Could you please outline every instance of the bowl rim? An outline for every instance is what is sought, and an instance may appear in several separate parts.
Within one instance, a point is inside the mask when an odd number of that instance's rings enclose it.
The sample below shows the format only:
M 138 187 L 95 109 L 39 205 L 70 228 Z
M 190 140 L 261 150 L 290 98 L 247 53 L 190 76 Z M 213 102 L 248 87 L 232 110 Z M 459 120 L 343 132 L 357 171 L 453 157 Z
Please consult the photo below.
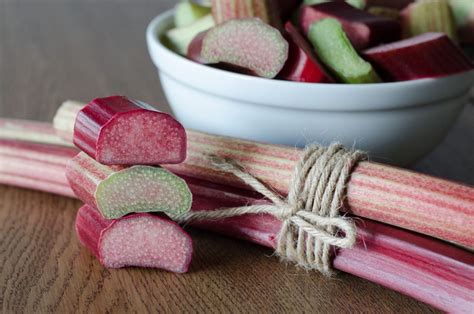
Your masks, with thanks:
M 348 103 L 343 104 L 339 102 L 323 104 L 302 105 L 295 102 L 291 104 L 285 103 L 263 103 L 258 99 L 242 99 L 242 95 L 234 95 L 224 94 L 204 88 L 188 84 L 195 88 L 204 90 L 209 93 L 234 100 L 251 102 L 257 104 L 275 107 L 307 109 L 312 110 L 350 111 L 387 110 L 395 108 L 419 106 L 454 98 L 469 92 L 473 84 L 463 92 L 443 92 L 443 97 L 437 96 L 427 97 L 425 101 L 420 100 L 424 97 L 418 97 L 414 100 L 399 101 L 391 104 L 381 104 L 379 99 L 376 104 L 368 99 L 368 104 L 350 103 L 353 97 L 363 98 L 369 95 L 394 95 L 398 93 L 421 91 L 425 89 L 432 90 L 437 90 L 448 82 L 453 81 L 469 81 L 474 82 L 474 70 L 459 73 L 439 78 L 427 78 L 407 81 L 363 84 L 321 83 L 306 83 L 263 78 L 236 73 L 200 64 L 190 60 L 171 50 L 162 43 L 160 39 L 164 31 L 159 32 L 160 28 L 167 28 L 174 13 L 174 9 L 170 9 L 153 18 L 146 29 L 146 38 L 151 58 L 158 70 L 163 71 L 177 80 L 181 80 L 181 77 L 177 77 L 165 69 L 165 64 L 154 56 L 154 50 L 170 60 L 180 63 L 203 76 L 207 75 L 222 80 L 230 80 L 234 84 L 241 84 L 275 90 L 290 89 L 295 93 L 313 94 L 320 93 L 330 93 L 339 94 L 343 93 L 348 97 L 341 97 L 337 96 L 332 98 L 344 98 Z

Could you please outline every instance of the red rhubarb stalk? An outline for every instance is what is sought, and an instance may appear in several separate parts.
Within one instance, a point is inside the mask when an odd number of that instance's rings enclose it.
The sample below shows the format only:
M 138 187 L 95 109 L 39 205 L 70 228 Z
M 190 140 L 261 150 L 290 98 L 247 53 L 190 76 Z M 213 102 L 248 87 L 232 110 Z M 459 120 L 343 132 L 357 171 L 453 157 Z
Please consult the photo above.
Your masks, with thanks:
M 311 46 L 299 31 L 290 21 L 285 24 L 286 37 L 289 44 L 289 57 L 283 69 L 279 75 L 280 79 L 300 82 L 317 83 L 333 83 L 334 81 L 317 58 Z
M 169 214 L 178 215 L 186 213 L 191 208 L 192 195 L 184 181 L 167 170 L 159 167 L 145 166 L 134 166 L 126 168 L 116 166 L 112 167 L 101 164 L 81 152 L 68 163 L 66 169 L 66 176 L 73 191 L 85 203 L 98 209 L 103 216 L 108 219 L 118 218 L 130 213 L 147 212 L 164 212 Z
M 455 243 L 474 250 L 474 188 L 469 186 L 394 167 L 371 162 L 361 162 L 354 170 L 348 185 L 346 202 L 343 210 L 351 214 L 407 229 Z M 209 154 L 232 158 L 242 164 L 249 173 L 283 195 L 287 195 L 295 165 L 300 158 L 302 150 L 297 148 L 266 144 L 207 134 L 188 130 L 188 156 L 184 163 L 176 165 L 168 165 L 167 168 L 176 174 L 248 189 L 237 177 L 215 170 L 208 157 Z M 60 110 L 60 116 L 65 112 Z
M 339 249 L 333 263 L 335 268 L 380 284 L 408 295 L 446 311 L 453 312 L 469 312 L 474 301 L 472 279 L 474 275 L 474 255 L 467 251 L 437 240 L 368 220 L 357 218 L 359 239 L 354 249 Z M 192 225 L 246 240 L 272 248 L 276 247 L 276 237 L 281 227 L 281 221 L 270 215 L 246 215 L 217 221 L 209 221 L 193 222 Z M 194 195 L 192 210 L 216 210 L 221 208 L 266 203 L 266 201 L 253 192 L 195 179 L 185 178 Z M 10 149 L 10 157 L 21 157 L 27 150 L 31 150 L 30 159 L 17 158 L 11 173 L 18 175 L 17 186 L 24 187 L 22 179 L 28 179 L 20 169 L 32 161 L 37 150 L 46 152 L 51 146 L 18 142 L 1 141 L 0 148 L 15 143 L 15 149 Z M 59 164 L 51 170 L 65 172 L 66 156 L 55 156 L 55 150 L 50 150 L 49 160 L 53 160 Z M 38 173 L 33 171 L 27 175 L 35 177 L 38 183 L 45 179 Z M 74 148 L 67 148 L 71 155 L 77 152 Z M 30 188 L 45 190 L 43 186 L 38 185 Z M 43 167 L 48 168 L 52 164 L 44 162 Z M 0 183 L 13 184 L 10 182 L 3 182 L 0 171 Z M 40 164 L 44 159 L 45 155 L 41 155 Z M 62 184 L 68 184 L 64 179 Z
M 445 76 L 473 70 L 474 66 L 471 62 L 455 44 L 450 40 L 448 36 L 442 33 L 426 33 L 421 35 L 411 38 L 376 47 L 363 52 L 363 57 L 374 65 L 380 74 L 390 81 L 402 81 L 426 78 L 433 78 Z M 443 62 L 440 62 L 440 58 L 443 58 Z
M 133 214 L 116 220 L 106 220 L 97 210 L 85 204 L 78 211 L 75 226 L 77 235 L 81 243 L 91 251 L 99 260 L 102 265 L 108 268 L 119 268 L 127 266 L 158 268 L 178 273 L 183 273 L 187 272 L 192 258 L 193 248 L 191 237 L 178 225 L 168 218 L 150 214 Z
M 172 164 L 182 162 L 186 156 L 186 133 L 181 124 L 168 114 L 154 110 L 150 110 L 144 103 L 121 96 L 113 96 L 111 97 L 94 99 L 77 113 L 74 129 L 74 144 L 100 163 L 109 165 L 113 164 L 130 165 L 138 164 L 145 165 Z
M 312 24 L 326 18 L 332 18 L 336 19 L 341 23 L 346 34 L 354 47 L 359 50 L 374 46 L 381 43 L 391 42 L 400 39 L 401 35 L 401 26 L 398 21 L 388 18 L 372 15 L 366 12 L 359 10 L 344 2 L 326 2 L 320 4 L 305 6 L 301 9 L 300 18 L 300 25 L 307 35 Z

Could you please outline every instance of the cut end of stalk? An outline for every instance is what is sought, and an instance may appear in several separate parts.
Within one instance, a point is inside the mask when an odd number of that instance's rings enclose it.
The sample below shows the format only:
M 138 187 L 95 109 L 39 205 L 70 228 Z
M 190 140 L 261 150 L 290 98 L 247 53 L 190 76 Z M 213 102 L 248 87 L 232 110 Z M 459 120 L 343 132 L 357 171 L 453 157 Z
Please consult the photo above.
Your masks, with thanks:
M 136 164 L 149 165 L 180 163 L 186 158 L 186 132 L 182 125 L 168 114 L 154 110 L 149 110 L 150 106 L 143 108 L 142 103 L 122 96 L 114 96 L 93 100 L 77 114 L 76 122 L 74 128 L 74 144 L 102 164 L 111 164 L 132 165 Z
M 203 40 L 201 56 L 204 61 L 210 64 L 225 63 L 245 69 L 247 69 L 256 75 L 267 78 L 274 78 L 282 69 L 288 57 L 288 44 L 279 31 L 257 18 L 251 18 L 249 19 L 230 20 L 213 28 L 207 32 Z
M 95 195 L 97 205 L 104 217 L 109 219 L 121 217 L 130 213 L 147 212 L 164 212 L 171 215 L 179 215 L 188 212 L 191 207 L 192 199 L 192 195 L 185 181 L 163 168 L 147 166 L 133 166 L 133 167 L 121 170 L 112 174 L 98 184 Z
M 104 219 L 94 208 L 85 205 L 79 209 L 76 220 L 76 232 L 81 243 L 89 249 L 100 261 L 102 265 L 108 268 L 119 268 L 129 266 L 157 268 L 179 273 L 187 272 L 192 258 L 193 250 L 192 240 L 182 228 L 168 218 L 149 214 L 134 214 L 115 220 Z

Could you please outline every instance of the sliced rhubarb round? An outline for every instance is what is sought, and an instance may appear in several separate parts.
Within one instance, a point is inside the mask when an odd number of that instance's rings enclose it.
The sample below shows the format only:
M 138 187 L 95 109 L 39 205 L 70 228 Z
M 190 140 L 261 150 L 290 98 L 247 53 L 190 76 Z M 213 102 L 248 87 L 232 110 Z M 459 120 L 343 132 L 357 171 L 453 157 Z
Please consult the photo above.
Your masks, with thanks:
M 202 48 L 200 58 L 204 63 L 211 64 L 223 63 L 245 69 L 258 76 L 268 78 L 274 78 L 282 69 L 288 57 L 288 44 L 279 31 L 257 18 L 230 20 L 211 29 L 207 32 L 202 40 Z
M 140 164 L 147 165 L 170 164 L 183 162 L 186 156 L 186 134 L 183 126 L 168 114 L 160 112 L 141 102 L 120 96 L 114 96 L 105 98 L 99 98 L 92 101 L 79 112 L 76 119 L 74 130 L 74 144 L 100 163 L 109 165 L 114 164 L 129 165 Z
M 159 167 L 145 166 L 133 166 L 129 168 L 109 167 L 98 163 L 83 153 L 80 153 L 67 164 L 66 176 L 77 197 L 87 204 L 97 208 L 105 218 L 112 219 L 124 216 L 130 213 L 147 212 L 164 212 L 170 215 L 180 215 L 189 211 L 192 203 L 192 195 L 185 181 L 167 170 Z
M 108 268 L 118 268 L 130 266 L 157 268 L 179 273 L 186 273 L 192 258 L 193 250 L 192 239 L 180 226 L 168 218 L 150 214 L 133 214 L 119 219 L 109 220 L 103 218 L 99 212 L 92 207 L 85 205 L 78 210 L 75 227 L 77 235 L 81 243 L 89 249 L 99 260 L 102 265 Z

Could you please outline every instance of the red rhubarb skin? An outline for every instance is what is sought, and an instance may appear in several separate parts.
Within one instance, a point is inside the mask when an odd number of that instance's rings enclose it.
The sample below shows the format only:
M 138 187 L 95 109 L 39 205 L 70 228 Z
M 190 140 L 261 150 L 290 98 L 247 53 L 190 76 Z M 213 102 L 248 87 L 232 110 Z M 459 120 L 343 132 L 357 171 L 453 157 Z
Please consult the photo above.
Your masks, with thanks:
M 335 268 L 378 283 L 416 298 L 442 310 L 453 312 L 468 312 L 472 309 L 473 297 L 472 291 L 473 265 L 473 254 L 467 251 L 437 240 L 368 220 L 357 218 L 359 240 L 353 249 L 340 249 L 334 259 Z M 264 215 L 247 215 L 218 221 L 193 223 L 198 227 L 219 232 L 227 235 L 244 239 L 272 248 L 276 247 L 276 238 L 282 222 L 272 216 Z M 267 202 L 253 192 L 205 182 L 200 180 L 185 178 L 194 194 L 192 210 L 215 210 L 222 207 L 261 204 Z M 363 163 L 355 169 L 356 173 L 365 173 L 368 177 L 383 178 L 388 183 L 395 181 L 402 185 L 406 183 L 413 183 L 420 187 L 435 192 L 449 193 L 453 198 L 473 196 L 472 190 L 443 180 L 431 178 L 402 170 L 394 169 L 388 174 L 385 166 Z M 65 168 L 55 167 L 56 171 L 65 172 L 66 156 L 54 155 L 55 151 L 51 150 L 51 157 Z M 19 159 L 12 171 L 19 169 L 29 161 Z M 21 170 L 17 176 L 17 186 L 23 187 Z M 72 155 L 78 152 L 72 148 L 67 148 Z M 356 196 L 349 188 L 349 198 Z M 379 195 L 380 191 L 374 190 L 374 194 Z M 411 188 L 413 194 L 420 193 Z M 17 157 L 14 150 L 10 155 Z M 41 182 L 42 178 L 37 176 L 37 181 Z M 63 185 L 67 188 L 67 183 L 64 179 Z M 0 148 L 5 144 L 0 143 Z M 367 165 L 366 169 L 360 168 Z M 98 230 L 103 225 L 99 224 Z M 34 172 L 29 176 L 35 176 Z M 33 153 L 37 150 L 32 148 Z
M 420 79 L 425 78 L 435 78 L 472 70 L 474 69 L 473 64 L 453 42 L 444 33 L 426 33 L 415 37 L 370 49 L 363 52 L 363 57 L 371 63 L 386 80 L 397 81 L 403 81 Z
M 136 164 L 149 165 L 180 163 L 186 158 L 186 134 L 182 125 L 169 115 L 161 112 L 144 109 L 137 102 L 122 96 L 110 96 L 112 97 L 94 99 L 77 114 L 74 130 L 74 144 L 102 164 L 113 164 L 132 165 Z
M 289 44 L 289 57 L 284 67 L 278 76 L 280 79 L 292 81 L 312 83 L 333 83 L 334 81 L 318 60 L 311 46 L 290 21 L 285 24 L 286 38 Z
M 395 41 L 401 39 L 401 26 L 399 22 L 395 20 L 387 18 L 375 16 L 364 11 L 359 10 L 344 2 L 328 2 L 315 5 L 305 6 L 301 9 L 300 18 L 300 26 L 307 35 L 312 24 L 325 18 L 335 18 L 341 23 L 344 30 L 355 49 L 360 50 L 380 44 Z
M 164 269 L 172 272 L 181 273 L 187 272 L 192 258 L 193 251 L 192 240 L 188 234 L 184 232 L 179 225 L 167 218 L 145 213 L 137 214 L 132 214 L 119 219 L 109 220 L 105 219 L 97 210 L 87 205 L 83 205 L 78 211 L 75 226 L 77 235 L 81 243 L 93 253 L 99 260 L 101 264 L 108 268 L 119 268 L 129 266 L 147 267 Z M 134 234 L 123 233 L 127 225 L 133 224 L 137 220 L 142 230 L 154 227 L 154 235 L 158 235 L 162 238 L 155 242 L 149 242 L 149 236 L 132 238 L 137 244 L 139 248 L 142 245 L 149 247 L 146 251 L 152 251 L 165 242 L 173 240 L 174 241 L 182 242 L 183 245 L 167 252 L 161 252 L 150 257 L 146 257 L 147 252 L 134 252 L 138 248 L 124 246 L 125 247 L 114 247 L 112 241 L 131 241 L 122 237 L 133 237 Z M 167 232 L 160 233 L 159 228 L 156 228 L 156 224 L 160 224 Z M 123 229 L 118 231 L 123 232 L 116 234 L 118 228 Z M 110 236 L 114 238 L 109 240 Z

